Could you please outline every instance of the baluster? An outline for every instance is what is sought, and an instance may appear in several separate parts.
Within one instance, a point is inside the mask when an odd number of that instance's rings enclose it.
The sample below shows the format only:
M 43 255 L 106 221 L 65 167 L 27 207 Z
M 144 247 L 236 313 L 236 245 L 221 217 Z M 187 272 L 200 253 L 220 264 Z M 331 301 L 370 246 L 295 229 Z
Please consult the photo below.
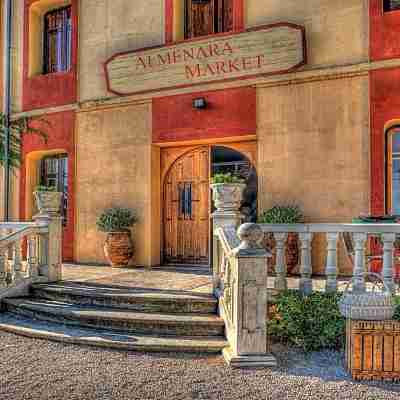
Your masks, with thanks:
M 365 291 L 365 245 L 367 238 L 367 233 L 354 233 L 353 236 L 355 244 L 354 268 L 353 275 L 353 291 L 358 292 Z
M 274 237 L 276 242 L 276 264 L 275 269 L 276 273 L 275 282 L 275 289 L 279 291 L 283 291 L 287 289 L 287 268 L 285 260 L 285 252 L 287 236 L 287 233 L 274 233 Z
M 21 245 L 22 247 L 22 240 L 18 238 L 13 245 L 13 281 L 17 281 L 23 278 L 22 269 L 22 250 Z
M 312 268 L 311 249 L 312 233 L 300 233 L 299 237 L 301 244 L 301 262 L 300 271 L 301 275 L 299 288 L 301 293 L 305 295 L 308 295 L 312 293 Z
M 7 264 L 8 262 L 7 257 L 8 259 L 7 253 L 7 249 L 4 247 L 0 247 L 0 287 L 4 287 L 8 284 L 6 283 L 7 273 Z
M 337 292 L 337 277 L 338 273 L 337 262 L 337 245 L 339 234 L 338 232 L 331 232 L 327 234 L 327 250 L 326 273 L 326 292 Z
M 393 254 L 394 242 L 397 236 L 393 233 L 385 233 L 382 235 L 383 245 L 383 263 L 382 278 L 392 293 L 394 291 L 393 268 Z
M 27 240 L 27 275 L 30 277 L 36 277 L 39 275 L 38 254 L 38 235 L 30 235 Z

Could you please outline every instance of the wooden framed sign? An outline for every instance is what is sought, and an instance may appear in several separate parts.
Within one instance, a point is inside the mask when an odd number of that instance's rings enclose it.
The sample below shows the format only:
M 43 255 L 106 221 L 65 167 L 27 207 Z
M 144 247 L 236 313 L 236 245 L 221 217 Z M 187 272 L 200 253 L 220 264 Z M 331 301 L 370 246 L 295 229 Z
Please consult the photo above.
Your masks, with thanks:
M 190 40 L 166 46 L 157 47 L 116 54 L 105 63 L 105 69 L 108 91 L 120 95 L 126 95 L 202 84 L 237 79 L 244 79 L 259 76 L 286 73 L 298 68 L 306 63 L 305 40 L 304 28 L 298 25 L 286 23 L 273 24 L 235 34 L 219 34 L 200 39 Z

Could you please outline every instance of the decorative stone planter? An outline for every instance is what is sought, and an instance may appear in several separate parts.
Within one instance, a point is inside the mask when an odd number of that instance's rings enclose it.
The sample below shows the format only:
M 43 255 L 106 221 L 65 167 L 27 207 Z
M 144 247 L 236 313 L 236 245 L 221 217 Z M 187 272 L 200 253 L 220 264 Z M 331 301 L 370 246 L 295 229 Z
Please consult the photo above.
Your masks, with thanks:
M 247 184 L 237 183 L 218 183 L 216 184 L 211 184 L 211 188 L 213 193 L 213 200 L 218 212 L 224 212 L 237 211 L 240 209 L 243 198 L 243 194 Z
M 134 249 L 130 231 L 123 232 L 111 232 L 107 233 L 107 237 L 104 246 L 104 252 L 106 257 L 113 268 L 123 268 L 129 265 L 130 262 L 134 255 Z
M 45 191 L 34 191 L 34 195 L 36 202 L 36 204 L 40 214 L 52 214 L 60 212 L 61 208 L 63 193 L 59 192 Z

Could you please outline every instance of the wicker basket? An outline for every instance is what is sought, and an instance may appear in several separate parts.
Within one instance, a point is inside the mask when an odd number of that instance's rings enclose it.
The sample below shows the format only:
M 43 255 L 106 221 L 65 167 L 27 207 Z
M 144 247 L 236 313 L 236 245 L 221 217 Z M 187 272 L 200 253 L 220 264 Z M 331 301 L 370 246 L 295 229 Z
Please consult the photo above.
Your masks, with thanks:
M 373 286 L 373 290 L 369 292 L 365 291 L 360 293 L 353 293 L 348 291 L 351 282 L 348 283 L 342 298 L 339 304 L 340 311 L 343 316 L 350 319 L 355 320 L 380 321 L 391 320 L 395 311 L 395 307 L 393 297 L 387 285 L 382 281 L 385 291 L 381 292 L 376 291 L 377 287 L 375 282 Z M 381 280 L 380 276 L 372 273 L 366 273 L 366 275 L 378 277 Z

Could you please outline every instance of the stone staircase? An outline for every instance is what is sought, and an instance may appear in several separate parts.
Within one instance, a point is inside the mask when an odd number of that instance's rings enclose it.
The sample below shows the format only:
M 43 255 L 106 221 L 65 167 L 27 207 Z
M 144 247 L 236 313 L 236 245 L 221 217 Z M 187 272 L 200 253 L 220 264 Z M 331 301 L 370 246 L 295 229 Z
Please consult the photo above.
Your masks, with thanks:
M 4 312 L 0 314 L 0 330 L 6 331 L 26 336 L 71 343 L 92 345 L 129 350 L 217 353 L 227 346 L 224 322 L 217 314 L 217 301 L 212 295 L 192 292 L 151 289 L 125 288 L 73 282 L 59 282 L 61 283 L 33 284 L 29 297 L 3 299 Z

